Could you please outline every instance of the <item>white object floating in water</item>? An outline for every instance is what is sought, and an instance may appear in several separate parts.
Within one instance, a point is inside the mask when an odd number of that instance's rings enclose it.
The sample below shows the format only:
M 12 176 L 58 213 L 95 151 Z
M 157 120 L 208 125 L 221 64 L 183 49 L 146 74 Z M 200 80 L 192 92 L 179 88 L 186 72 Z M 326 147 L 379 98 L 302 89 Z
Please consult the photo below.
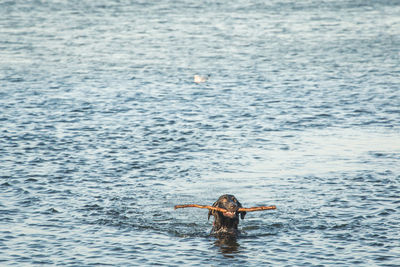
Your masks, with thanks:
M 208 80 L 208 76 L 194 75 L 194 82 L 197 83 L 203 83 L 207 81 Z

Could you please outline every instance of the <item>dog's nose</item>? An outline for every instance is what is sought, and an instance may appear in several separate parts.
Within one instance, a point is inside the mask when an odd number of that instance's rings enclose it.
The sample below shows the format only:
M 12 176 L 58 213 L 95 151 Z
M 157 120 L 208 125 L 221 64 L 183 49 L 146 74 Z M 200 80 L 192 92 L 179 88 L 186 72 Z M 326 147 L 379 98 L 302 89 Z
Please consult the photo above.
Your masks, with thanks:
M 231 202 L 230 202 L 228 206 L 230 209 L 236 209 L 237 207 L 237 205 L 235 203 Z

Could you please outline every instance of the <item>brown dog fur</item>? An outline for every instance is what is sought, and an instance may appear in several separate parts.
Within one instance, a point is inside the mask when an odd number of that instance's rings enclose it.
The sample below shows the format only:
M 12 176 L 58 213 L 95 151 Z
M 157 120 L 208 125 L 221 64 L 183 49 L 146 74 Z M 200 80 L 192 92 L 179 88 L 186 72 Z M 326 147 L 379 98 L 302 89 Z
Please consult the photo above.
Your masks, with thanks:
M 218 200 L 212 205 L 215 207 L 225 208 L 228 212 L 225 213 L 213 210 L 210 210 L 208 214 L 208 220 L 212 214 L 214 217 L 213 227 L 210 234 L 214 235 L 227 234 L 232 234 L 236 235 L 240 232 L 238 230 L 239 218 L 239 214 L 241 219 L 244 219 L 246 212 L 238 212 L 237 210 L 242 207 L 241 203 L 237 200 L 235 196 L 227 194 L 220 196 Z

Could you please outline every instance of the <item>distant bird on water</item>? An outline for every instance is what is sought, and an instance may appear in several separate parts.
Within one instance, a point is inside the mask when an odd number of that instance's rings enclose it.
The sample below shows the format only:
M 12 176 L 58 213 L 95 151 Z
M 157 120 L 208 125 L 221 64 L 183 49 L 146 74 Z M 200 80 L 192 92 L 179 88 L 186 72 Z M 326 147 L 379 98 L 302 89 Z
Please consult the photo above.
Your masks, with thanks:
M 205 76 L 199 75 L 194 75 L 194 82 L 197 83 L 203 83 L 207 81 L 209 77 L 209 75 Z

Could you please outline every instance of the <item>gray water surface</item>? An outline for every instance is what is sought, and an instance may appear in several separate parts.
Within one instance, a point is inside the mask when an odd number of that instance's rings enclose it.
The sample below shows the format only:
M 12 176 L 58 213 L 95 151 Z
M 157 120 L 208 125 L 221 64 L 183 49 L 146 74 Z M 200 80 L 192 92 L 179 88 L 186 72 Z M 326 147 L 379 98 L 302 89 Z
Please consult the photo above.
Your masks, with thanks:
M 266 266 L 399 266 L 400 262 L 400 3 L 396 1 L 311 1 L 190 1 L 46 1 L 0 1 L 0 265 L 125 266 Z M 248 213 L 240 225 L 243 234 L 236 240 L 227 242 L 208 236 L 213 223 L 207 220 L 207 210 L 193 209 L 172 210 L 174 205 L 188 203 L 211 204 L 224 193 L 234 194 L 244 206 L 276 205 L 278 210 Z M 206 83 L 194 84 L 193 75 L 211 75 Z

